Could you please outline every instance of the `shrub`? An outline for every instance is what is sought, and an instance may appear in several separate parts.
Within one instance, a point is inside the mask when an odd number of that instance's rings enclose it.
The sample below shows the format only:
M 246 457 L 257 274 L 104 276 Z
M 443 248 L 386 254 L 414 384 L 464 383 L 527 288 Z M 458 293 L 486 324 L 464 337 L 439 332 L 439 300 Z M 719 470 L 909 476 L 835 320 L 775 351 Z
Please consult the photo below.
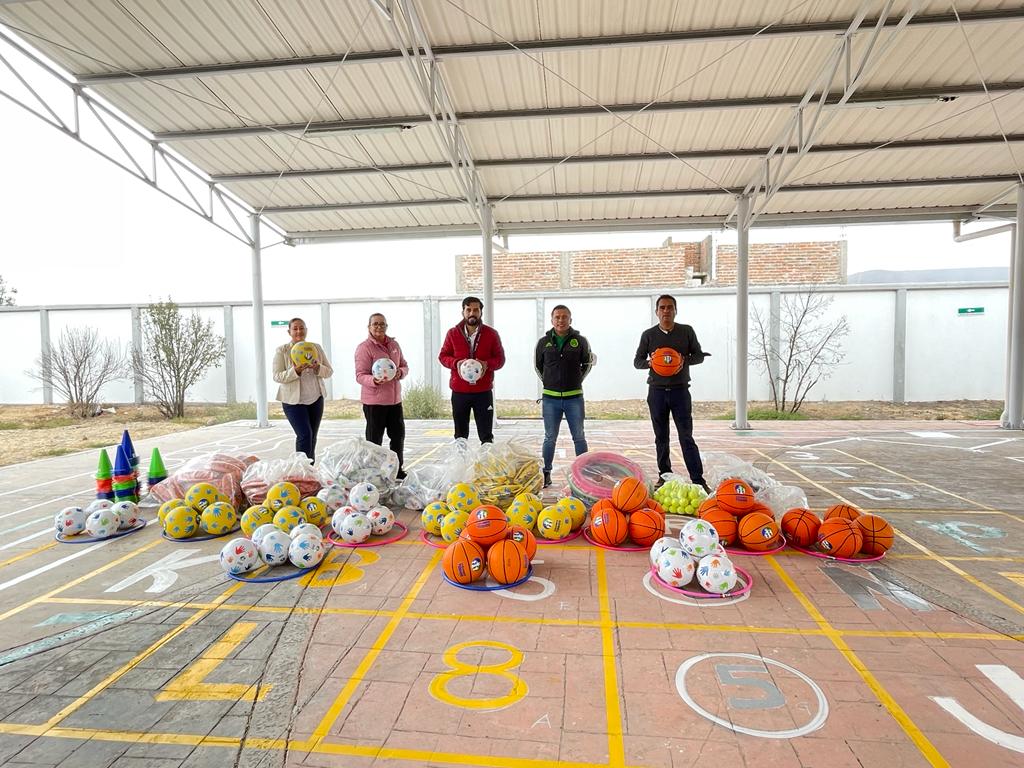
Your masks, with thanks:
M 420 379 L 415 383 L 403 389 L 403 412 L 406 417 L 412 419 L 431 419 L 440 418 L 450 414 L 448 404 L 440 391 Z

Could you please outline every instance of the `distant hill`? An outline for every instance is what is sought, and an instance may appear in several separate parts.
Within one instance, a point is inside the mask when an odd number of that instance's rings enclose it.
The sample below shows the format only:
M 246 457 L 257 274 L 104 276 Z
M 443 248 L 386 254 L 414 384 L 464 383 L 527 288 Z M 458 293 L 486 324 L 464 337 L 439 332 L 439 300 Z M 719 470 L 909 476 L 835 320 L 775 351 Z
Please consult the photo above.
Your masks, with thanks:
M 871 270 L 852 274 L 847 277 L 847 284 L 932 283 L 974 283 L 1009 282 L 1009 267 L 981 267 L 976 268 L 927 269 L 917 270 Z

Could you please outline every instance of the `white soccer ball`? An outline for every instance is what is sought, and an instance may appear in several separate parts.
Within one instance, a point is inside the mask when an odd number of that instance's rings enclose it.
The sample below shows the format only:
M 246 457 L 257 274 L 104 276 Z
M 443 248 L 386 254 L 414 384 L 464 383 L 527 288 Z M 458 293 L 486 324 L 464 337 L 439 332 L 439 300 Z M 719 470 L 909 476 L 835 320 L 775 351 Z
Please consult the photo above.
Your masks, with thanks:
M 372 533 L 372 525 L 368 517 L 360 511 L 349 515 L 342 521 L 341 530 L 337 532 L 344 542 L 348 543 L 357 544 L 365 542 L 369 538 Z
M 691 582 L 695 571 L 695 562 L 688 554 L 678 547 L 672 547 L 663 551 L 659 556 L 657 563 L 658 576 L 668 585 L 679 588 L 685 586 Z
M 657 565 L 657 560 L 661 553 L 667 549 L 679 547 L 679 543 L 676 538 L 669 536 L 664 536 L 655 542 L 650 549 L 650 558 L 652 565 Z
M 56 533 L 68 536 L 80 533 L 84 530 L 89 513 L 80 507 L 75 506 L 71 506 L 63 509 L 56 514 L 54 521 Z
M 290 532 L 290 536 L 293 540 L 300 535 L 311 535 L 323 539 L 323 534 L 319 527 L 314 524 L 306 522 L 308 523 L 302 523 L 294 527 Z
M 358 512 L 367 512 L 379 503 L 380 493 L 377 487 L 371 483 L 360 483 L 353 487 L 349 497 L 349 504 L 354 507 Z
M 276 529 L 265 534 L 258 545 L 258 553 L 263 562 L 271 566 L 280 565 L 288 561 L 289 548 L 292 541 L 289 535 L 280 530 Z
M 122 531 L 136 526 L 139 521 L 139 511 L 136 503 L 129 501 L 121 501 L 115 503 L 110 509 L 118 514 L 120 520 L 119 527 Z
M 87 517 L 85 525 L 85 530 L 91 537 L 98 538 L 105 538 L 117 532 L 120 525 L 120 519 L 116 512 L 111 509 L 101 509 L 93 512 Z
M 333 512 L 346 504 L 349 495 L 342 486 L 336 484 L 324 487 L 315 495 L 322 501 L 323 501 L 329 512 Z
M 718 532 L 712 524 L 700 519 L 692 519 L 687 522 L 679 532 L 679 541 L 682 549 L 691 556 L 698 559 L 715 551 L 719 544 Z
M 223 546 L 219 557 L 221 566 L 226 573 L 237 575 L 249 571 L 261 562 L 257 547 L 248 539 L 239 537 L 233 539 Z
M 391 531 L 395 523 L 395 515 L 389 508 L 382 506 L 376 506 L 369 511 L 367 515 L 372 527 L 372 531 L 374 535 L 381 535 L 386 534 Z
M 95 499 L 88 504 L 85 510 L 88 514 L 100 509 L 108 509 L 112 507 L 114 502 L 113 502 L 108 499 Z
M 258 548 L 262 540 L 268 533 L 279 530 L 273 523 L 266 523 L 257 527 L 253 532 L 251 538 L 252 543 Z
M 312 568 L 319 564 L 324 556 L 325 550 L 322 538 L 306 534 L 302 534 L 292 539 L 288 552 L 288 559 L 295 566 L 299 568 Z
M 468 358 L 459 363 L 458 372 L 461 378 L 468 383 L 474 384 L 482 378 L 483 374 L 483 365 L 476 359 Z
M 373 377 L 387 381 L 391 381 L 396 377 L 398 370 L 396 364 L 389 358 L 379 358 L 372 363 L 371 370 Z
M 706 591 L 718 594 L 724 594 L 729 592 L 737 585 L 738 575 L 732 562 L 729 558 L 714 554 L 702 558 L 697 567 L 697 577 L 700 584 Z

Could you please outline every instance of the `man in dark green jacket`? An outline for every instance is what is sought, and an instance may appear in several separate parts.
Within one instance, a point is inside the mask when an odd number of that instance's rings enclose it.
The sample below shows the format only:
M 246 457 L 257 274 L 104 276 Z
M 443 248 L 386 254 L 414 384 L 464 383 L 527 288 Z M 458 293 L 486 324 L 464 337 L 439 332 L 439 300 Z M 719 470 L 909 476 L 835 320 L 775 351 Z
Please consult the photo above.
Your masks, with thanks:
M 565 305 L 557 305 L 551 312 L 552 328 L 538 340 L 535 352 L 535 368 L 543 383 L 542 408 L 545 432 L 542 452 L 544 464 L 543 469 L 544 487 L 550 486 L 553 457 L 563 415 L 568 423 L 577 456 L 588 451 L 584 430 L 585 413 L 582 383 L 595 362 L 588 341 L 571 326 L 571 313 Z

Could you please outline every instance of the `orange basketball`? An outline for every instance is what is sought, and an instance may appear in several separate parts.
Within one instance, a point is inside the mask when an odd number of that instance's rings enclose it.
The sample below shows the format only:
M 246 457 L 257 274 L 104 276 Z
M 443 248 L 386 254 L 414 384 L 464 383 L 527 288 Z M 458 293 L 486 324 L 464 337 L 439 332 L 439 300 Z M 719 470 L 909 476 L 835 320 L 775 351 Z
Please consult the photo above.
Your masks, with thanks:
M 463 531 L 475 542 L 485 549 L 502 539 L 504 539 L 510 526 L 501 512 L 501 519 L 496 519 L 488 513 L 482 514 L 487 508 L 479 508 L 471 513 Z
M 863 543 L 859 551 L 871 556 L 878 556 L 884 554 L 894 543 L 894 531 L 892 526 L 885 520 L 877 515 L 863 514 L 854 521 L 863 536 Z
M 717 503 L 717 500 L 715 496 L 709 496 L 698 506 L 698 517 L 703 518 L 706 512 L 716 509 L 720 509 Z
M 683 365 L 683 359 L 679 352 L 669 347 L 662 347 L 657 349 L 652 353 L 650 363 L 650 368 L 656 373 L 661 376 L 670 377 L 678 373 L 681 369 Z
M 794 508 L 787 511 L 781 519 L 781 528 L 787 539 L 797 546 L 805 548 L 811 547 L 815 543 L 821 522 L 817 515 L 807 508 Z
M 469 515 L 469 519 L 489 519 L 499 521 L 509 521 L 503 510 L 494 505 L 481 505 L 474 508 Z
M 594 503 L 590 510 L 591 518 L 592 519 L 606 510 L 615 510 L 616 508 L 611 499 L 601 499 Z
M 832 518 L 822 522 L 819 528 L 817 538 L 817 546 L 820 551 L 834 557 L 851 558 L 861 550 L 863 543 L 863 536 L 859 527 L 855 522 L 842 518 Z
M 828 520 L 836 518 L 846 519 L 852 521 L 861 516 L 861 511 L 852 505 L 842 504 L 837 504 L 829 507 L 823 515 L 823 520 Z
M 717 531 L 720 543 L 724 546 L 729 546 L 738 543 L 738 522 L 736 517 L 716 506 L 708 511 L 701 515 L 701 519 L 711 524 Z
M 740 540 L 746 548 L 755 551 L 764 551 L 778 547 L 780 534 L 778 524 L 768 515 L 758 512 L 752 512 L 742 517 L 738 523 L 738 533 Z
M 648 547 L 665 535 L 665 524 L 664 517 L 658 513 L 648 508 L 643 508 L 630 515 L 627 524 L 629 538 L 638 545 Z
M 605 510 L 596 516 L 591 517 L 590 535 L 597 543 L 609 546 L 618 546 L 625 540 L 628 533 L 627 519 L 623 513 L 614 508 Z
M 489 574 L 495 581 L 501 584 L 511 584 L 521 579 L 527 574 L 529 567 L 529 560 L 524 546 L 518 542 L 506 537 L 491 546 L 487 554 L 487 566 Z
M 666 513 L 664 509 L 659 502 L 652 498 L 648 498 L 648 499 L 645 505 L 646 508 L 653 510 L 659 513 L 664 517 Z
M 746 482 L 739 478 L 729 478 L 720 483 L 716 491 L 715 497 L 719 507 L 737 516 L 741 516 L 749 512 L 755 501 L 753 489 Z
M 760 502 L 755 500 L 746 514 L 754 512 L 758 512 L 766 515 L 774 520 L 775 518 L 775 513 L 770 507 Z
M 631 513 L 643 507 L 648 497 L 648 491 L 644 483 L 633 477 L 625 477 L 618 481 L 613 488 L 611 500 L 615 507 L 620 511 L 627 514 Z
M 532 560 L 537 550 L 537 542 L 533 533 L 524 527 L 519 525 L 512 525 L 509 529 L 506 537 L 521 544 L 525 549 L 528 560 Z
M 459 584 L 468 584 L 482 576 L 484 571 L 485 559 L 484 551 L 479 545 L 472 541 L 458 539 L 447 546 L 444 552 L 442 562 L 444 573 L 450 580 Z

